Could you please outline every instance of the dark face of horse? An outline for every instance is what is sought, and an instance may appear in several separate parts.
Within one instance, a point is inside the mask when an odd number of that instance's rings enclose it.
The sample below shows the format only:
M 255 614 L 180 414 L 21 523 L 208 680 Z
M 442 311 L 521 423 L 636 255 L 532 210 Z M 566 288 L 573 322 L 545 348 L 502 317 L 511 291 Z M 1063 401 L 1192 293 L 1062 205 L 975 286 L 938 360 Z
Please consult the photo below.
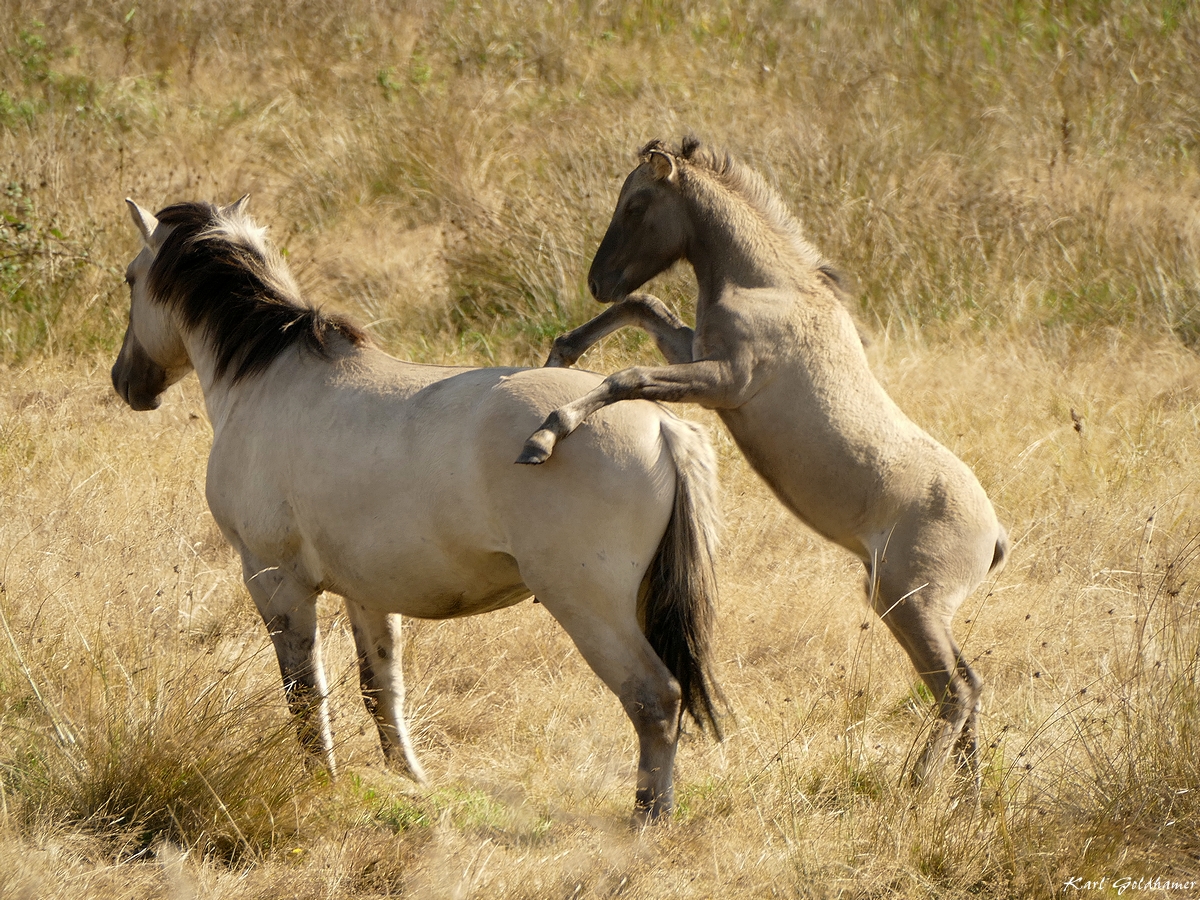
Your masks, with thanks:
M 111 375 L 115 391 L 136 411 L 155 409 L 160 405 L 161 395 L 169 385 L 167 371 L 150 357 L 137 339 L 131 317 L 120 352 L 111 370 Z
M 154 217 L 130 202 L 131 211 L 145 245 L 126 270 L 126 277 L 131 297 L 129 322 L 121 349 L 111 371 L 112 382 L 117 393 L 136 411 L 155 409 L 159 406 L 162 392 L 192 370 L 185 347 L 168 311 L 160 304 L 151 301 L 147 288 L 149 270 L 158 248 L 170 229 L 160 227 Z
M 677 187 L 680 175 L 676 159 L 665 151 L 655 150 L 630 174 L 622 188 L 611 222 L 590 267 L 588 285 L 595 299 L 604 302 L 619 301 L 686 255 L 690 236 L 690 225 L 684 201 Z

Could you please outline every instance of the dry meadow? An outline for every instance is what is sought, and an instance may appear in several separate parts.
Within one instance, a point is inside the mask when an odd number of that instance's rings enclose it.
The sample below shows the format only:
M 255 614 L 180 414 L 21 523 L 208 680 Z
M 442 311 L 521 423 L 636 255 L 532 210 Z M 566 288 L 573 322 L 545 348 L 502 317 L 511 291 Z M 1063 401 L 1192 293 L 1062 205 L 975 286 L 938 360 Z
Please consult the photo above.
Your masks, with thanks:
M 428 2 L 203 0 L 118 6 L 86 0 L 3 0 L 0 39 L 0 898 L 543 898 L 1200 896 L 1200 172 L 1200 12 L 1178 0 L 900 4 L 884 2 Z M 977 804 L 953 782 L 917 795 L 901 779 L 928 719 L 929 699 L 900 650 L 864 603 L 860 564 L 799 526 L 751 473 L 717 420 L 697 410 L 719 450 L 726 525 L 720 557 L 719 675 L 735 709 L 724 743 L 685 733 L 677 765 L 678 812 L 666 824 L 631 829 L 635 736 L 619 707 L 542 607 L 529 603 L 469 620 L 406 623 L 410 717 L 431 784 L 420 789 L 388 772 L 358 693 L 353 643 L 337 597 L 320 601 L 342 774 L 334 783 L 304 768 L 286 713 L 273 651 L 203 498 L 210 428 L 194 377 L 169 391 L 160 410 L 134 414 L 113 393 L 108 376 L 128 311 L 122 272 L 139 245 L 121 198 L 155 209 L 181 199 L 228 202 L 245 193 L 312 300 L 355 317 L 393 354 L 425 363 L 540 365 L 553 336 L 593 315 L 585 271 L 638 146 L 691 133 L 724 147 L 765 174 L 834 263 L 851 276 L 873 370 L 907 413 L 974 467 L 1012 536 L 1010 564 L 963 605 L 954 628 L 984 682 L 982 792 Z M 589 353 L 580 364 L 604 372 L 656 357 L 646 339 L 621 334 Z M 677 270 L 650 288 L 690 317 L 691 274 Z

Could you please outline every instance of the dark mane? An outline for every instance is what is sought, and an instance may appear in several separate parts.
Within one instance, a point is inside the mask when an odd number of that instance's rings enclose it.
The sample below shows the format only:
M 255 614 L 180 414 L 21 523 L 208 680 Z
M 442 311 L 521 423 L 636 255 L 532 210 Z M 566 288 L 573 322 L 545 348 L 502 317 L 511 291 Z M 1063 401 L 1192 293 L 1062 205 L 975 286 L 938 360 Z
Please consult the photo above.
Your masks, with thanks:
M 293 346 L 325 358 L 331 358 L 334 336 L 340 336 L 356 347 L 370 342 L 366 333 L 343 316 L 327 315 L 301 299 L 298 290 L 280 256 L 262 239 L 263 231 L 237 210 L 223 210 L 206 203 L 189 202 L 170 206 L 156 214 L 160 223 L 173 227 L 149 269 L 149 295 L 179 312 L 186 328 L 201 329 L 213 348 L 218 377 L 231 370 L 234 382 L 264 371 L 278 356 Z

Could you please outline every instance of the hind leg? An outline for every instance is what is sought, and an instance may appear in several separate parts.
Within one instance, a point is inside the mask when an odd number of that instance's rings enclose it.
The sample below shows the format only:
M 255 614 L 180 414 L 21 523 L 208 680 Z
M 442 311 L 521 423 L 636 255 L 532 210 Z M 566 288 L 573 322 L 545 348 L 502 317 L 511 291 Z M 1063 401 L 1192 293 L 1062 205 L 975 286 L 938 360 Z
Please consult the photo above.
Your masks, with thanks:
M 955 744 L 954 751 L 959 769 L 964 769 L 972 781 L 977 795 L 982 789 L 978 744 L 978 722 L 980 707 L 978 695 L 982 693 L 982 681 L 956 648 L 957 666 L 960 676 L 977 688 L 977 699 Z
M 637 824 L 649 822 L 670 813 L 674 807 L 673 768 L 679 734 L 681 695 L 679 684 L 650 646 L 637 623 L 635 596 L 617 606 L 608 598 L 586 590 L 574 591 L 568 597 L 561 591 L 537 589 L 537 597 L 568 633 L 591 668 L 617 696 L 636 730 L 639 743 L 639 755 L 634 819 Z
M 336 774 L 328 707 L 328 690 L 323 669 L 316 605 L 319 592 L 279 566 L 265 566 L 246 552 L 242 552 L 244 581 L 266 625 L 276 652 L 289 709 L 296 720 L 300 743 L 313 759 L 320 761 L 332 776 Z
M 371 610 L 347 598 L 346 603 L 358 655 L 361 690 L 365 706 L 374 718 L 388 765 L 420 784 L 426 784 L 426 777 L 414 751 L 404 715 L 405 688 L 402 667 L 402 624 L 400 615 Z
M 958 604 L 930 584 L 890 586 L 881 581 L 873 598 L 874 605 L 885 623 L 909 656 L 918 674 L 930 690 L 936 703 L 936 719 L 927 743 L 911 772 L 911 780 L 916 786 L 925 783 L 943 767 L 953 748 L 957 748 L 970 766 L 977 766 L 975 729 L 982 691 L 982 682 L 963 658 L 951 635 L 950 620 Z

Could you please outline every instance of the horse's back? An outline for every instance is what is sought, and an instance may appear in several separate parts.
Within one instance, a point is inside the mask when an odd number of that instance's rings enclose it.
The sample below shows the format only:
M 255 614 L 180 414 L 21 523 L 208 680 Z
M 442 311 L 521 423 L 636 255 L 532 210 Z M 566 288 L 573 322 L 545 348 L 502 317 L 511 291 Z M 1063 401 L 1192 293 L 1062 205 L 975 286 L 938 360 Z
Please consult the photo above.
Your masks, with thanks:
M 554 409 L 586 393 L 602 381 L 601 376 L 575 369 L 524 369 L 499 381 L 480 409 L 479 440 L 475 445 L 478 470 L 490 486 L 487 499 L 498 529 L 518 559 L 552 543 L 569 543 L 574 549 L 561 556 L 566 567 L 621 560 L 622 571 L 643 572 L 653 556 L 670 515 L 675 489 L 675 467 L 662 433 L 665 410 L 644 400 L 613 405 L 588 421 L 573 440 L 544 465 L 534 467 L 513 464 L 529 433 Z
M 505 605 L 529 594 L 522 587 L 522 569 L 533 556 L 558 556 L 562 566 L 578 566 L 611 554 L 640 569 L 648 565 L 669 517 L 674 488 L 673 469 L 659 430 L 663 411 L 648 402 L 622 404 L 597 419 L 555 464 L 534 469 L 513 464 L 526 435 L 550 410 L 596 385 L 601 377 L 573 370 L 445 369 L 404 364 L 381 355 L 339 374 L 304 377 L 281 372 L 276 405 L 260 402 L 239 411 L 215 438 L 208 493 L 215 518 L 232 541 L 264 559 L 285 558 L 314 584 L 353 597 L 396 597 L 390 610 L 425 616 L 472 614 Z

